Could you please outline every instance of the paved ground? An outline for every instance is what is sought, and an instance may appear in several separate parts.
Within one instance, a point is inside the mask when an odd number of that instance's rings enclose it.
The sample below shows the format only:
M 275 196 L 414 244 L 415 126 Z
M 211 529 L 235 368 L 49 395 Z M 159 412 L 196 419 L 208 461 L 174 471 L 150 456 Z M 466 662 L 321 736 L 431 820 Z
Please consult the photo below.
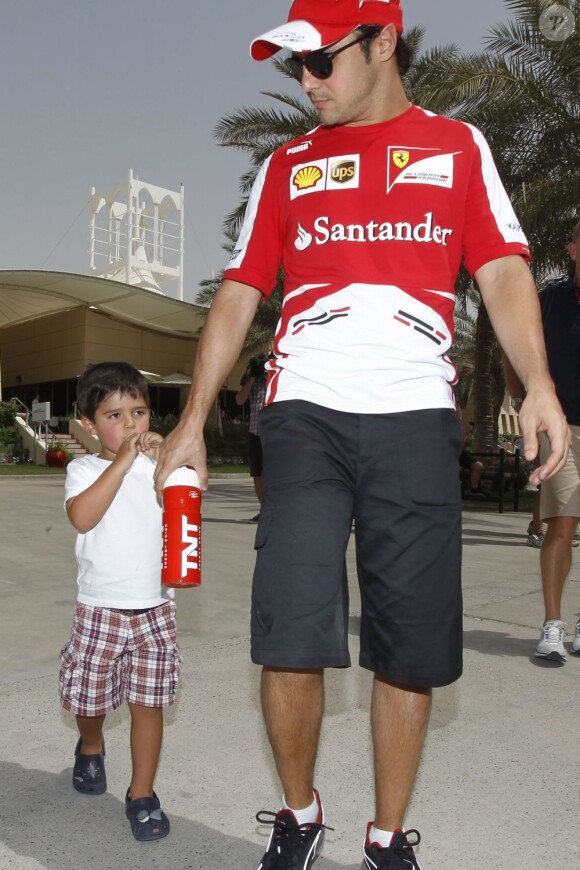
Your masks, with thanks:
M 256 869 L 268 834 L 253 818 L 257 809 L 278 809 L 280 794 L 263 731 L 258 699 L 259 671 L 248 658 L 248 605 L 255 527 L 247 522 L 257 508 L 248 480 L 215 481 L 204 501 L 204 581 L 201 588 L 177 593 L 183 671 L 179 700 L 167 717 L 166 742 L 156 788 L 173 823 L 169 839 L 150 845 L 134 842 L 121 805 L 129 779 L 128 718 L 124 709 L 110 717 L 107 734 L 109 793 L 96 799 L 79 796 L 70 785 L 75 732 L 73 718 L 59 710 L 56 682 L 58 650 L 67 637 L 75 599 L 73 532 L 62 509 L 62 479 L 0 479 L 0 512 L 2 535 L 0 634 L 2 641 L 0 729 L 0 868 L 19 870 L 179 870 Z M 530 658 L 542 620 L 538 552 L 524 546 L 528 515 L 469 512 L 464 514 L 465 676 L 454 686 L 436 691 L 430 734 L 407 825 L 419 827 L 424 840 L 419 855 L 423 870 L 543 870 L 547 867 L 580 868 L 579 761 L 578 742 L 580 659 L 570 658 L 564 667 L 544 667 Z M 317 780 L 331 826 L 317 870 L 358 869 L 363 829 L 372 814 L 368 719 L 371 676 L 357 667 L 327 674 L 327 708 Z M 571 631 L 580 612 L 580 553 L 576 549 L 571 580 L 565 595 L 565 618 Z M 353 556 L 349 551 L 353 660 L 357 654 L 358 603 Z

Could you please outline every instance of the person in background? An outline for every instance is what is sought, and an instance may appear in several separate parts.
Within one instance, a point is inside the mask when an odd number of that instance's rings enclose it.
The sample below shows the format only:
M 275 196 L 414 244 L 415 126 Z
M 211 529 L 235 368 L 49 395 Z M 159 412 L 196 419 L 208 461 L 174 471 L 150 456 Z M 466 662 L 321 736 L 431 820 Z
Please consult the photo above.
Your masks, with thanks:
M 253 479 L 255 493 L 260 505 L 262 504 L 262 479 L 263 459 L 262 448 L 258 425 L 260 412 L 264 404 L 266 392 L 266 380 L 265 365 L 268 358 L 264 355 L 260 355 L 251 358 L 241 381 L 241 387 L 235 397 L 236 405 L 243 406 L 249 399 L 250 407 L 249 432 L 249 453 L 250 475 Z M 252 522 L 259 522 L 259 513 L 252 518 Z
M 566 464 L 550 479 L 542 482 L 540 498 L 540 519 L 548 524 L 541 547 L 540 560 L 544 606 L 544 622 L 534 656 L 561 664 L 566 662 L 565 625 L 562 619 L 561 606 L 564 586 L 572 565 L 572 549 L 580 514 L 580 221 L 574 228 L 567 249 L 573 263 L 568 278 L 542 290 L 539 297 L 550 373 L 555 384 L 556 391 L 571 429 L 571 445 Z M 513 405 L 523 408 L 526 394 L 525 388 L 509 359 L 504 356 L 506 378 Z M 576 623 L 570 651 L 574 654 L 580 654 L 580 619 Z M 548 455 L 549 445 L 543 435 L 541 441 L 541 461 Z
M 462 449 L 459 459 L 460 468 L 468 472 L 470 481 L 470 489 L 467 495 L 467 498 L 484 499 L 485 495 L 481 489 L 481 480 L 484 469 L 484 464 L 468 451 Z

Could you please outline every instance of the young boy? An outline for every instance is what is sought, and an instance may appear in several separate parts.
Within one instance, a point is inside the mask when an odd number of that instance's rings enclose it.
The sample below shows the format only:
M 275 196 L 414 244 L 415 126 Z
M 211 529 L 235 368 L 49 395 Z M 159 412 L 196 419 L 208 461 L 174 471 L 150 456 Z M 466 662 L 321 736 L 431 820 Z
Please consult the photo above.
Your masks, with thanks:
M 139 371 L 125 362 L 92 364 L 79 379 L 76 397 L 84 429 L 100 438 L 101 453 L 76 459 L 68 465 L 65 487 L 65 506 L 69 519 L 79 533 L 76 542 L 79 592 L 70 641 L 61 651 L 60 691 L 63 708 L 75 713 L 80 736 L 75 751 L 73 787 L 88 796 L 106 792 L 104 725 L 105 715 L 127 700 L 131 716 L 132 779 L 124 803 L 134 837 L 140 841 L 160 839 L 169 833 L 170 825 L 153 788 L 162 743 L 163 707 L 173 704 L 177 685 L 179 665 L 173 592 L 160 584 L 162 512 L 154 491 L 153 474 L 161 436 L 149 431 L 150 414 L 147 383 Z

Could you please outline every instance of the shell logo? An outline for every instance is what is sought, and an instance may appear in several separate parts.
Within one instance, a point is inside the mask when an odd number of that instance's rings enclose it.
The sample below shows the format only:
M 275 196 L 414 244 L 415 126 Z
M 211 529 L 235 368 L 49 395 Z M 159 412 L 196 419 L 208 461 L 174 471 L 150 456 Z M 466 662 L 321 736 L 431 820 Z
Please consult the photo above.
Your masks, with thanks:
M 293 183 L 298 190 L 305 190 L 314 187 L 323 176 L 323 174 L 320 168 L 316 166 L 307 166 L 301 168 L 296 174 L 293 180 Z

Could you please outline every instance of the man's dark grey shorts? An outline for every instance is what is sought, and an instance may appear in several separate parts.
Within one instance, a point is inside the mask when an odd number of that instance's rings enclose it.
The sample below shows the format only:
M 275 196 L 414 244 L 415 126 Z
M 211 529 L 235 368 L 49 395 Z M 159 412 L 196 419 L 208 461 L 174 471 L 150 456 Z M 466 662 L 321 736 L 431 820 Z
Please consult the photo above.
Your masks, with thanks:
M 436 687 L 454 682 L 462 673 L 461 513 L 458 459 L 464 437 L 461 425 L 452 409 L 439 409 L 377 415 L 343 413 L 301 401 L 285 401 L 266 407 L 259 416 L 264 462 L 262 478 L 264 497 L 256 539 L 257 557 L 252 596 L 252 660 L 261 665 L 291 669 L 308 669 L 349 666 L 348 635 L 349 608 L 345 556 L 354 517 L 358 576 L 361 594 L 360 665 L 388 679 L 414 687 Z
M 260 437 L 250 432 L 249 441 L 249 456 L 250 476 L 255 477 L 261 477 L 263 464 L 263 459 L 261 441 Z

